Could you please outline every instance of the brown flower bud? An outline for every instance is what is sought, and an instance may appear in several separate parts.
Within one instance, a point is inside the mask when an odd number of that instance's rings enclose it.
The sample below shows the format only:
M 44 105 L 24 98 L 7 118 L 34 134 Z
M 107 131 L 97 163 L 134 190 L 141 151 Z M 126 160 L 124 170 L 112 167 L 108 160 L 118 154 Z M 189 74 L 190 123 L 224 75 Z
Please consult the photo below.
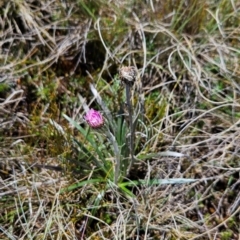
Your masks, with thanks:
M 137 70 L 134 66 L 130 66 L 128 67 L 124 66 L 120 68 L 119 73 L 120 79 L 126 84 L 128 84 L 132 86 L 133 85 L 137 75 Z

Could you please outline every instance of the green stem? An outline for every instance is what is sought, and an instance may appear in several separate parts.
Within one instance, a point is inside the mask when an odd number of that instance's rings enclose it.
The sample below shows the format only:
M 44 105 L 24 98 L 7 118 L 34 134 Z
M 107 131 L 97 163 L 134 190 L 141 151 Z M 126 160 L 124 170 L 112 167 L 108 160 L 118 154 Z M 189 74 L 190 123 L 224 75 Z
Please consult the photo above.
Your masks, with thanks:
M 129 146 L 131 161 L 129 165 L 128 172 L 130 171 L 132 164 L 133 166 L 134 158 L 134 135 L 133 118 L 132 108 L 131 99 L 131 88 L 129 84 L 126 84 L 126 95 L 128 110 L 129 116 L 129 120 L 130 136 L 130 144 Z

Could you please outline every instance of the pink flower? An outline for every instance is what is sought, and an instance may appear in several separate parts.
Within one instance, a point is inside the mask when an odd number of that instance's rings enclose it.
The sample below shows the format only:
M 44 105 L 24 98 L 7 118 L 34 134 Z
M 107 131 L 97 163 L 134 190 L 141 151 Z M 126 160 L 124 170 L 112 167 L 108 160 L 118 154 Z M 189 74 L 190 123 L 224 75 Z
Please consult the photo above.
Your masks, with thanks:
M 93 109 L 90 109 L 85 116 L 86 117 L 84 117 L 90 127 L 96 129 L 96 128 L 100 128 L 104 125 L 104 121 L 103 117 L 100 112 L 97 111 Z

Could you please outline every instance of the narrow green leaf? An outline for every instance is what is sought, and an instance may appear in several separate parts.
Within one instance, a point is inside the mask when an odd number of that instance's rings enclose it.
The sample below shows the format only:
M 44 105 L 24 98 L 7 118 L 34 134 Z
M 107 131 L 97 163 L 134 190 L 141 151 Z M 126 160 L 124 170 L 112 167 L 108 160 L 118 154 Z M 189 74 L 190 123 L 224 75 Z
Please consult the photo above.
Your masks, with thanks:
M 83 128 L 76 122 L 66 115 L 64 114 L 62 115 L 77 129 L 81 132 L 86 139 L 92 146 L 95 150 L 100 158 L 104 161 L 104 158 L 101 152 L 102 151 L 99 151 L 98 147 L 95 141 L 90 137 L 89 136 L 87 133 L 87 131 Z
M 93 184 L 98 183 L 98 184 L 101 183 L 107 182 L 105 180 L 101 179 L 89 179 L 89 180 L 78 182 L 71 185 L 65 188 L 61 189 L 60 193 L 62 194 L 63 193 L 72 191 L 76 189 L 85 185 Z
M 180 157 L 187 156 L 183 154 L 178 152 L 170 151 L 166 151 L 164 152 L 152 153 L 144 154 L 140 154 L 136 157 L 140 160 L 143 160 L 148 159 L 162 157 Z
M 158 179 L 146 180 L 142 180 L 134 181 L 124 182 L 118 185 L 121 187 L 121 188 L 127 186 L 143 185 L 158 185 L 175 184 L 183 184 L 190 183 L 200 180 L 198 179 L 190 179 L 178 178 L 174 178 L 172 179 Z

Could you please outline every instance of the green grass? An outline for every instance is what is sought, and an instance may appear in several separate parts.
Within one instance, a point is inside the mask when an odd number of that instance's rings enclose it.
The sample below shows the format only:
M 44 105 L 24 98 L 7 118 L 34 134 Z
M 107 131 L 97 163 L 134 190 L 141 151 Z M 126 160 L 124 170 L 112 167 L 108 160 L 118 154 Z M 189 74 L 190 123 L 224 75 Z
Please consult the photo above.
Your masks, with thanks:
M 240 102 L 239 73 L 240 45 L 239 41 L 240 9 L 236 1 L 223 0 L 217 1 L 206 0 L 198 1 L 171 0 L 160 3 L 153 1 L 108 1 L 104 0 L 52 1 L 37 2 L 13 0 L 0 3 L 1 30 L 0 47 L 0 208 L 0 239 L 198 239 L 239 239 L 239 228 L 238 217 L 240 213 L 239 202 L 239 122 Z M 119 69 L 122 65 L 135 66 L 138 70 L 137 80 L 132 90 L 133 113 L 138 117 L 135 130 L 134 160 L 132 165 L 129 155 L 129 124 L 127 114 L 125 89 L 119 78 Z M 83 118 L 88 108 L 98 109 L 105 117 L 105 132 L 90 130 Z M 144 112 L 138 110 L 144 101 Z

